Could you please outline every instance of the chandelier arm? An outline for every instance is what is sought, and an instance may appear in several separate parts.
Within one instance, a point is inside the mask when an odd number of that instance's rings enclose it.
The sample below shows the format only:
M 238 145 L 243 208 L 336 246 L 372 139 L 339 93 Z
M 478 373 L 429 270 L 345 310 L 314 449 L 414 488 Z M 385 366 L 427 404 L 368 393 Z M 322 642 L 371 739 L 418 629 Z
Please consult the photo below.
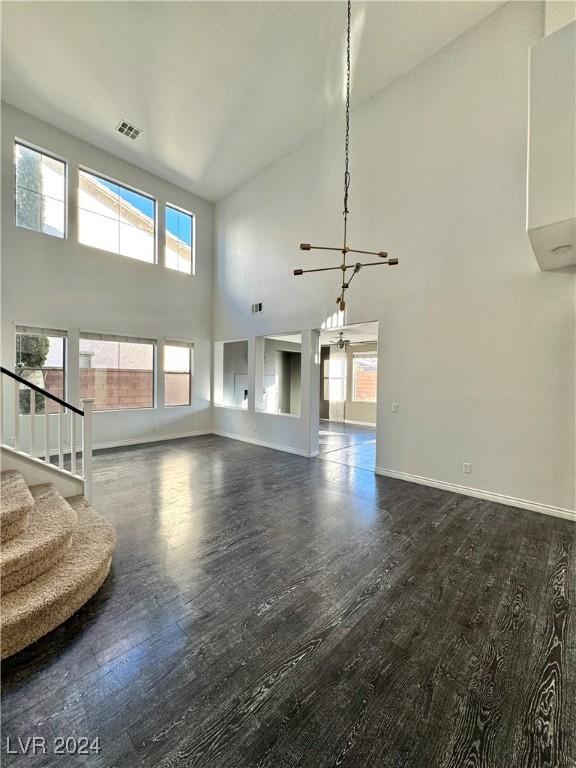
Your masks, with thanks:
M 381 266 L 379 265 L 390 266 L 397 265 L 399 260 L 395 258 L 393 259 L 383 260 L 376 262 L 362 263 L 360 267 L 373 266 Z
M 363 250 L 353 249 L 349 249 L 348 252 L 351 253 L 355 253 L 367 255 L 379 256 L 383 258 L 387 258 L 387 253 L 383 252 L 375 252 Z
M 361 268 L 357 268 L 357 265 L 354 265 L 353 270 L 353 272 L 346 284 L 346 288 L 349 288 L 350 285 L 355 276 L 359 273 L 360 269 Z
M 309 249 L 305 249 L 308 250 L 327 250 L 331 251 L 342 252 L 342 248 L 340 247 L 317 246 L 312 246 L 312 244 Z
M 309 269 L 295 270 L 293 271 L 299 275 L 306 273 L 332 271 L 336 270 L 341 272 L 342 268 L 340 265 L 336 267 L 316 268 Z M 349 269 L 353 267 L 346 268 Z

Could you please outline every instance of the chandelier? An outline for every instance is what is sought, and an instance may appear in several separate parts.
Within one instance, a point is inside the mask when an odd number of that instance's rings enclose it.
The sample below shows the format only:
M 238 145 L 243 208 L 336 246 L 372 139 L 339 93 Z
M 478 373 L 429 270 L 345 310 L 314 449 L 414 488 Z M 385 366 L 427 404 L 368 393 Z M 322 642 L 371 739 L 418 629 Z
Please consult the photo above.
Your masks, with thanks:
M 379 266 L 383 265 L 392 266 L 398 264 L 398 258 L 389 258 L 387 252 L 383 251 L 374 252 L 349 248 L 347 241 L 348 203 L 350 183 L 349 158 L 350 101 L 351 59 L 351 0 L 347 1 L 347 36 L 346 59 L 346 94 L 345 117 L 345 163 L 344 186 L 343 225 L 343 243 L 341 247 L 321 246 L 314 246 L 308 243 L 300 243 L 300 250 L 306 251 L 315 250 L 339 251 L 342 255 L 342 262 L 339 266 L 308 269 L 294 269 L 294 275 L 299 276 L 306 273 L 338 270 L 342 272 L 342 282 L 340 292 L 336 302 L 341 312 L 346 310 L 345 293 L 353 279 L 363 267 Z M 347 263 L 347 254 L 359 254 L 379 257 L 380 261 Z M 346 275 L 351 270 L 351 276 Z

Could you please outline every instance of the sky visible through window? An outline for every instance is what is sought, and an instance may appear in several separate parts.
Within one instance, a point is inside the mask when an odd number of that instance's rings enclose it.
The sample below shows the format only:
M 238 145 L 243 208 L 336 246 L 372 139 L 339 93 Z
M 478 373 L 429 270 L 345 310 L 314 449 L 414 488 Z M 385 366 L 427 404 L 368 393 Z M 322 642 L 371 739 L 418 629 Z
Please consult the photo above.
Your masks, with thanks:
M 96 177 L 99 184 L 110 190 L 113 194 L 118 195 L 120 199 L 127 202 L 153 221 L 154 215 L 154 202 L 152 199 L 132 191 L 129 189 L 109 181 L 100 177 Z
M 192 244 L 192 216 L 166 205 L 166 229 L 175 237 L 186 244 L 190 248 Z

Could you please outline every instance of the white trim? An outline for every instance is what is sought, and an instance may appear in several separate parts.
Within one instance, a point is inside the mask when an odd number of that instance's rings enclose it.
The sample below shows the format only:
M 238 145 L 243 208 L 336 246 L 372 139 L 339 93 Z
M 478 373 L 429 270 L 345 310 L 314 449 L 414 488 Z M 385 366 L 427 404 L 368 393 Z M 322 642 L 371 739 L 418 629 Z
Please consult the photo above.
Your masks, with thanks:
M 68 330 L 66 329 L 50 326 L 26 323 L 21 323 L 13 321 L 15 328 L 15 332 L 25 335 L 49 335 L 51 334 L 56 337 L 67 338 Z
M 557 507 L 493 492 L 469 487 L 384 468 L 376 467 L 374 472 L 379 475 L 416 483 L 437 488 L 502 504 L 545 514 L 569 520 L 576 522 L 576 510 Z
M 0 448 L 2 469 L 17 469 L 25 478 L 29 485 L 41 483 L 52 482 L 59 491 L 65 496 L 84 494 L 85 483 L 83 478 L 55 465 L 46 462 L 23 452 L 14 449 L 9 446 L 2 444 Z
M 240 441 L 272 449 L 310 458 L 314 457 L 318 455 L 318 451 L 312 452 L 287 446 L 282 444 L 274 443 L 233 433 L 229 433 L 221 430 L 212 430 L 212 434 L 226 438 Z
M 277 412 L 272 412 L 259 409 L 255 408 L 254 411 L 255 414 L 263 414 L 267 416 L 275 416 L 286 417 L 294 419 L 300 419 L 302 414 L 297 414 Z
M 187 432 L 174 434 L 147 436 L 149 437 L 136 437 L 123 440 L 100 443 L 93 444 L 93 450 L 98 450 L 119 447 L 123 447 L 134 446 L 147 443 L 172 440 L 176 439 L 193 437 L 198 436 L 212 434 L 211 429 L 200 429 Z
M 157 345 L 161 337 L 150 337 L 146 338 L 142 337 L 120 334 L 112 332 L 103 333 L 79 330 L 79 335 L 80 341 L 85 340 L 90 340 L 111 342 L 150 345 Z
M 329 419 L 325 419 L 321 418 L 320 421 L 329 422 L 344 424 L 350 424 L 366 426 L 373 427 L 375 431 L 377 426 L 375 422 L 368 422 L 358 421 L 346 419 L 343 421 L 336 421 Z

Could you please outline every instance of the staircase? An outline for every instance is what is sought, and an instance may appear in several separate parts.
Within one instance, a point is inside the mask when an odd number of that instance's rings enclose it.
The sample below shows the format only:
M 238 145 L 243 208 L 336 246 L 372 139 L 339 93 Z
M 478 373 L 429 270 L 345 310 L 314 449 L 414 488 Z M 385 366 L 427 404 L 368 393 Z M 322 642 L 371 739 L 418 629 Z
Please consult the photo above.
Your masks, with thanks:
M 10 470 L 1 472 L 0 530 L 2 545 L 0 556 L 0 591 L 3 599 L 0 624 L 1 644 L 1 657 L 6 658 L 32 643 L 62 623 L 81 607 L 100 588 L 108 573 L 116 539 L 113 527 L 97 514 L 83 496 L 63 497 L 53 484 L 46 483 L 28 486 L 19 471 Z
M 0 399 L 2 406 L 0 428 L 0 456 L 3 470 L 0 474 L 0 585 L 1 604 L 0 623 L 0 657 L 5 658 L 26 647 L 62 623 L 81 607 L 101 586 L 109 571 L 116 538 L 114 529 L 92 509 L 88 500 L 91 496 L 92 434 L 91 401 L 83 401 L 83 408 L 70 404 L 0 365 Z M 26 393 L 24 410 L 22 392 Z M 35 406 L 43 404 L 39 412 Z

